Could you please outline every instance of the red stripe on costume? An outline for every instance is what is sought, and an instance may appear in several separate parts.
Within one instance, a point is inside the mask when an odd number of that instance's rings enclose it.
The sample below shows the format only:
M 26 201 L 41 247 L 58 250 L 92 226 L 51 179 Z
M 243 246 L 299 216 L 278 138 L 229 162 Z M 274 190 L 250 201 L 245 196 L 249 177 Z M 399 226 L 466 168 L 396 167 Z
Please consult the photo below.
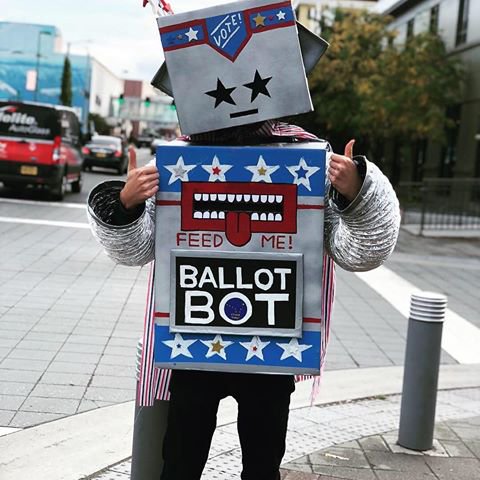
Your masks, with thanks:
M 299 204 L 298 206 L 297 204 L 297 209 L 302 210 L 322 210 L 324 209 L 324 205 L 305 204 Z
M 154 315 L 154 317 L 159 318 L 169 318 L 170 316 L 171 315 L 167 312 L 155 312 Z
M 304 323 L 314 323 L 319 324 L 321 323 L 321 319 L 320 318 L 304 317 L 303 320 Z
M 156 203 L 157 206 L 179 206 L 181 205 L 181 201 L 173 200 L 157 200 Z

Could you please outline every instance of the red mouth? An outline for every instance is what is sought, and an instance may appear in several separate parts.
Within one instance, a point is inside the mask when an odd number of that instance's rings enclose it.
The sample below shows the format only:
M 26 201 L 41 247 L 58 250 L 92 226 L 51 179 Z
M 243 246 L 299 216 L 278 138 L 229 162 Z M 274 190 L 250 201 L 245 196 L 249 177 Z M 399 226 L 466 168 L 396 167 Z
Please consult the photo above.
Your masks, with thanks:
M 183 182 L 182 187 L 182 231 L 221 231 L 226 233 L 226 237 L 233 246 L 243 246 L 250 241 L 252 233 L 296 233 L 297 191 L 297 186 L 288 184 L 242 183 Z

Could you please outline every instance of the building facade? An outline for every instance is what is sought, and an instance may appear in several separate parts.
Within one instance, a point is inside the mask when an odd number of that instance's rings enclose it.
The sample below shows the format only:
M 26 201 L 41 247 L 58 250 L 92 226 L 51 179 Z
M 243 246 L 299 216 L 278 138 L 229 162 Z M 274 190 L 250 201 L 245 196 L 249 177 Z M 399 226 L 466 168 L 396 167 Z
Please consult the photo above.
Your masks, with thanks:
M 167 127 L 174 130 L 177 125 L 176 112 L 170 108 L 172 100 L 146 82 L 125 80 L 117 76 L 107 67 L 87 52 L 83 55 L 71 54 L 64 48 L 60 31 L 54 25 L 41 25 L 12 22 L 0 22 L 0 100 L 33 101 L 52 104 L 60 104 L 61 82 L 64 64 L 67 54 L 71 63 L 72 75 L 72 106 L 79 116 L 84 131 L 88 131 L 88 113 L 97 114 L 105 118 L 114 132 L 127 135 L 136 128 L 135 134 L 150 123 L 152 127 Z M 144 100 L 151 99 L 151 105 Z M 121 97 L 125 102 L 118 102 Z M 131 86 L 136 85 L 136 89 Z
M 418 152 L 417 158 L 405 159 L 402 163 L 401 180 L 420 180 L 424 177 L 461 177 L 465 178 L 480 177 L 480 0 L 381 0 L 376 8 L 379 13 L 392 16 L 393 20 L 391 27 L 398 32 L 396 43 L 400 45 L 405 43 L 410 36 L 429 31 L 438 32 L 445 42 L 449 55 L 461 60 L 465 70 L 466 79 L 462 98 L 446 113 L 454 122 L 455 126 L 445 132 L 445 143 L 441 145 L 430 142 L 425 145 L 425 149 Z
M 373 10 L 377 4 L 377 0 L 306 0 L 298 3 L 296 10 L 297 20 L 309 29 L 318 35 L 321 35 L 322 25 L 324 21 L 333 21 L 334 15 L 334 11 L 339 8 L 344 10 L 355 9 L 364 9 Z

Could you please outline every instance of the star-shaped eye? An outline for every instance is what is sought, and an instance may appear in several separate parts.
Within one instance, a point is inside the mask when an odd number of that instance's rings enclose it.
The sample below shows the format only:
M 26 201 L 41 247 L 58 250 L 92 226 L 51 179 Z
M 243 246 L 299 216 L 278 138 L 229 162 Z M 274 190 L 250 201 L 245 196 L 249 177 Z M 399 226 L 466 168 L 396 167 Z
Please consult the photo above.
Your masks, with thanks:
M 257 69 L 256 71 L 253 82 L 244 84 L 244 86 L 252 90 L 251 101 L 252 102 L 257 98 L 260 93 L 269 97 L 271 96 L 266 86 L 273 77 L 262 78 Z
M 237 87 L 227 88 L 223 85 L 220 79 L 217 78 L 217 85 L 216 90 L 208 91 L 210 92 L 205 92 L 205 94 L 214 98 L 215 98 L 215 107 L 216 109 L 223 101 L 232 105 L 236 105 L 235 101 L 232 99 L 231 94 Z

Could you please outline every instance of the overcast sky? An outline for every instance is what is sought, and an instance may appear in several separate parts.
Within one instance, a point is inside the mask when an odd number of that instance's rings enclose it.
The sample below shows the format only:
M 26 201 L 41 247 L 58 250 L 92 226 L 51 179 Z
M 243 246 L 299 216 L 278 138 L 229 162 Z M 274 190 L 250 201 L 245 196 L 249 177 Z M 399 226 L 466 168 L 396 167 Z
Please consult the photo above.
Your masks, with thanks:
M 85 54 L 88 47 L 90 53 L 121 77 L 141 79 L 150 81 L 163 59 L 160 40 L 154 17 L 149 6 L 142 8 L 142 0 L 82 0 L 78 1 L 66 0 L 0 0 L 0 20 L 7 21 L 54 25 L 61 30 L 65 50 L 67 42 L 71 42 L 71 53 Z M 232 0 L 170 0 L 170 4 L 176 13 L 203 7 L 227 3 Z M 89 39 L 91 43 L 81 43 Z

